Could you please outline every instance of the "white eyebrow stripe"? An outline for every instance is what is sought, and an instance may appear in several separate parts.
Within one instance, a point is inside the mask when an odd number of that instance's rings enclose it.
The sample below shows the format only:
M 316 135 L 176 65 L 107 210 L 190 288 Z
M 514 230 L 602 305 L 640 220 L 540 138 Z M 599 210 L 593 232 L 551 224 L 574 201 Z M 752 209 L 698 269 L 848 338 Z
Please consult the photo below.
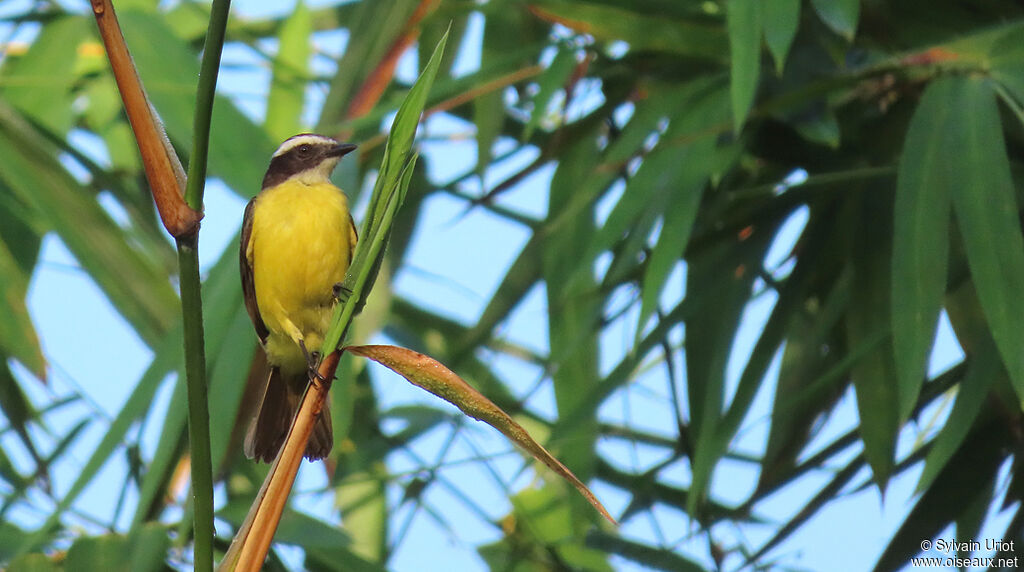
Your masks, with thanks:
M 303 144 L 316 145 L 336 145 L 336 141 L 328 137 L 312 134 L 306 134 L 292 137 L 282 143 L 272 156 L 277 157 L 282 155 Z

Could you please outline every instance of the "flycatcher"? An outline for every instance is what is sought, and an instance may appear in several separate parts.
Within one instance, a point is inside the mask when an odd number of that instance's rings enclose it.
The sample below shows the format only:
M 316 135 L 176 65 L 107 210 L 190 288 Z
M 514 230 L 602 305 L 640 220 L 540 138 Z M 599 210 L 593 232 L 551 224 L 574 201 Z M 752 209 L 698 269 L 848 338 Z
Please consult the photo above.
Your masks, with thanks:
M 357 146 L 314 134 L 299 134 L 283 142 L 273 155 L 259 193 L 248 204 L 245 210 L 240 245 L 240 269 L 245 304 L 271 367 L 262 398 L 245 437 L 244 450 L 247 457 L 271 463 L 283 443 L 309 379 L 310 368 L 314 367 L 336 302 L 335 286 L 343 282 L 354 252 L 357 236 L 345 194 L 328 179 L 341 158 Z M 305 458 L 314 460 L 326 457 L 331 451 L 333 438 L 330 413 L 326 403 L 305 450 Z

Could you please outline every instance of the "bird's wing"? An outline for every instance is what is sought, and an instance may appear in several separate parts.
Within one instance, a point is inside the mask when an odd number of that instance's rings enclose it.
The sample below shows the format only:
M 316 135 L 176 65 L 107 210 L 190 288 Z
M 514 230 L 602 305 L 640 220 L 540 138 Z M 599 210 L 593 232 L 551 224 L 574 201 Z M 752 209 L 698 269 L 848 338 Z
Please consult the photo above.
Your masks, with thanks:
M 261 342 L 265 342 L 269 332 L 260 314 L 256 298 L 253 269 L 248 253 L 252 229 L 254 208 L 257 198 L 252 198 L 245 209 L 241 234 L 239 258 L 242 286 L 245 305 Z
M 350 233 L 349 247 L 350 253 L 349 251 L 350 256 L 349 263 L 351 264 L 354 260 L 354 256 L 356 248 L 358 238 L 356 226 L 354 219 L 350 212 L 349 216 L 350 220 L 350 225 L 349 229 Z

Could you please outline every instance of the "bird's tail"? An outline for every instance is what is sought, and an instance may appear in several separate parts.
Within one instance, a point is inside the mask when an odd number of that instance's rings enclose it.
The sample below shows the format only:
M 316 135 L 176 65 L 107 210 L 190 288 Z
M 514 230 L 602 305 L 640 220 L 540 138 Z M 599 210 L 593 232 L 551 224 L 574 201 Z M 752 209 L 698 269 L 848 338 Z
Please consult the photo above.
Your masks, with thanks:
M 303 395 L 308 379 L 305 374 L 294 376 L 283 376 L 278 367 L 271 367 L 263 397 L 247 430 L 244 442 L 244 452 L 248 458 L 268 463 L 273 462 L 285 439 Z M 328 457 L 333 445 L 333 433 L 329 405 L 326 401 L 306 447 L 304 456 L 311 461 Z

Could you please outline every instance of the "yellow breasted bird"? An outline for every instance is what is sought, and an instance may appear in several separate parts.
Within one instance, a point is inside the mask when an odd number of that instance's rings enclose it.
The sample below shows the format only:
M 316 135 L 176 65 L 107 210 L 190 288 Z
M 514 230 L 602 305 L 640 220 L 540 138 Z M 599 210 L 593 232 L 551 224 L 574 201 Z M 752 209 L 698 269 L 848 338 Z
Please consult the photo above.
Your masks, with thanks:
M 357 236 L 346 198 L 342 190 L 330 183 L 329 177 L 341 158 L 357 146 L 314 134 L 300 134 L 287 139 L 274 153 L 262 183 L 262 190 L 249 203 L 245 211 L 240 244 L 240 268 L 245 304 L 271 367 L 264 393 L 245 437 L 244 448 L 247 457 L 266 462 L 272 462 L 284 440 L 308 381 L 308 373 L 322 344 L 336 300 L 336 286 L 343 282 L 354 252 Z M 333 438 L 329 408 L 325 407 L 307 445 L 304 456 L 312 461 L 330 454 Z

